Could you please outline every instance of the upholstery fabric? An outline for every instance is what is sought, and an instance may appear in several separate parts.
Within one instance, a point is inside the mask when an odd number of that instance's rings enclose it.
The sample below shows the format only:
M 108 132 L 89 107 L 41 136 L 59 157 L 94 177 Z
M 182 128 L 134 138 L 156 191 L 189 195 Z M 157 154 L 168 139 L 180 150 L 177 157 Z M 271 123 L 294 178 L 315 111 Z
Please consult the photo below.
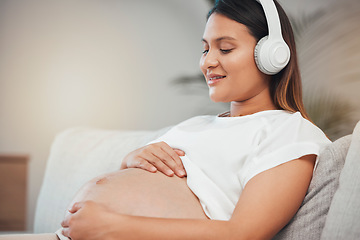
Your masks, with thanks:
M 60 224 L 70 203 L 74 196 L 83 184 L 95 177 L 102 174 L 118 170 L 125 155 L 131 151 L 146 144 L 166 131 L 170 128 L 166 128 L 155 131 L 123 131 L 101 130 L 82 128 L 75 128 L 60 133 L 55 139 L 52 145 L 42 185 L 37 203 L 37 208 L 35 213 L 34 230 L 35 233 L 45 233 L 54 232 L 61 227 Z
M 339 187 L 333 198 L 327 218 L 323 233 L 321 239 L 326 240 L 344 239 L 351 240 L 360 239 L 360 121 L 354 129 L 352 140 L 346 159 L 345 164 L 340 176 L 339 183 Z
M 50 233 L 48 234 L 16 234 L 4 235 L 0 235 L 0 240 L 59 240 L 55 233 Z
M 344 164 L 346 155 L 351 141 L 351 135 L 340 138 L 340 139 L 332 143 L 321 151 L 318 160 L 318 164 L 313 176 L 312 180 L 305 198 L 300 208 L 294 217 L 273 239 L 280 240 L 319 240 L 325 223 L 327 213 L 329 209 L 332 199 L 338 187 L 339 176 Z
M 162 129 L 157 131 L 111 131 L 80 128 L 76 128 L 63 132 L 57 136 L 52 146 L 43 183 L 38 200 L 35 219 L 34 233 L 54 232 L 60 227 L 60 223 L 71 200 L 78 190 L 84 183 L 101 174 L 119 169 L 123 157 L 129 152 L 151 141 L 166 132 L 169 128 Z M 353 142 L 347 158 L 345 168 L 344 163 L 352 138 L 351 134 L 342 138 L 331 144 L 321 151 L 318 164 L 308 191 L 301 207 L 289 224 L 276 235 L 274 239 L 299 240 L 305 240 L 320 239 L 326 221 L 326 225 L 321 239 L 359 239 L 360 222 L 359 215 L 360 208 L 359 203 L 359 147 L 359 123 L 354 133 Z M 344 166 L 344 171 L 341 177 L 341 184 L 330 210 L 327 220 L 325 220 L 335 193 L 339 185 L 339 175 Z

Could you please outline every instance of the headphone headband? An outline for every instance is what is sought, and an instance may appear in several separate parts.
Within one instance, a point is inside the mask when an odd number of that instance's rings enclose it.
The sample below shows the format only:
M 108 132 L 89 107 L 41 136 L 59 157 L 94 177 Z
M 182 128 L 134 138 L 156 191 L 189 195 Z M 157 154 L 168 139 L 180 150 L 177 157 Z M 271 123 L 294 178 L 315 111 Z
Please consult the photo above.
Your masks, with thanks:
M 279 16 L 277 9 L 273 0 L 257 0 L 262 6 L 263 10 L 264 10 L 268 26 L 269 34 L 269 39 L 276 38 L 281 38 L 282 40 L 282 34 L 280 21 Z

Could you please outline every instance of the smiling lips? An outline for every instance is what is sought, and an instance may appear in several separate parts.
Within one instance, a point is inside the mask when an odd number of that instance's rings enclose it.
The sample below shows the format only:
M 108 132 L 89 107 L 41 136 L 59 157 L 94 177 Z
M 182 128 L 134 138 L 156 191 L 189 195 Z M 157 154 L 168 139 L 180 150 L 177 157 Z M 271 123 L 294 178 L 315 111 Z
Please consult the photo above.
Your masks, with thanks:
M 210 74 L 212 75 L 207 75 L 207 79 L 208 79 L 207 83 L 210 87 L 211 86 L 219 82 L 227 76 L 216 75 L 214 74 Z

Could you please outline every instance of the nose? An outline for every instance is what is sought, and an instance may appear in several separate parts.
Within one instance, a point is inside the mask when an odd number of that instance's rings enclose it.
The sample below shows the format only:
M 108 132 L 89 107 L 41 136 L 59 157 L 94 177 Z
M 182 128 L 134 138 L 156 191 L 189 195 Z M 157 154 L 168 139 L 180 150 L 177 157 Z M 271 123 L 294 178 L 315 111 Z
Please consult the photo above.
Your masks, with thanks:
M 215 52 L 209 50 L 208 52 L 203 54 L 200 61 L 200 68 L 204 70 L 217 67 L 219 64 L 218 57 L 215 53 Z

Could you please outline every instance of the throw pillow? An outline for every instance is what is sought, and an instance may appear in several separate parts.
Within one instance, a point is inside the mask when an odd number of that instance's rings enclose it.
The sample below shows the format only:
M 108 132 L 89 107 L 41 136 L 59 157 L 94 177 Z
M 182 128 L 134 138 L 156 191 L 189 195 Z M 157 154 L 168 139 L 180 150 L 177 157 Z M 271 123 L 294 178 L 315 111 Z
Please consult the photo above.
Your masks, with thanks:
M 327 240 L 344 239 L 351 240 L 360 239 L 360 121 L 354 130 L 352 140 L 346 159 L 345 164 L 340 176 L 339 183 L 339 187 L 335 194 L 327 217 L 326 222 L 321 239 Z
M 332 143 L 322 150 L 318 158 L 318 164 L 314 174 L 305 198 L 300 208 L 294 217 L 274 238 L 277 240 L 316 240 L 320 239 L 326 218 L 333 196 L 338 186 L 338 181 L 341 170 L 342 170 L 351 139 L 351 135 L 343 137 Z

